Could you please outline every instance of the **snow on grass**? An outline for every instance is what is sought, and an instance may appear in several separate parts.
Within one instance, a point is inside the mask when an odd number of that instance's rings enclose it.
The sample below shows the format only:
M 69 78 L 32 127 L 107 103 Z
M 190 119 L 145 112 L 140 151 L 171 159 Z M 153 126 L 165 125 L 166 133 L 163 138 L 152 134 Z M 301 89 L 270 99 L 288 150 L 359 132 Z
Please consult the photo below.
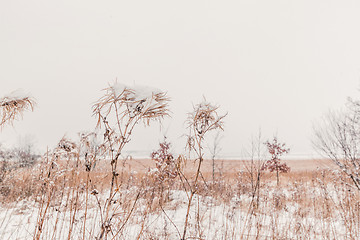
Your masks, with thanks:
M 148 99 L 151 99 L 154 95 L 162 93 L 162 91 L 156 88 L 145 86 L 136 85 L 132 86 L 128 86 L 124 84 L 119 83 L 115 83 L 115 84 L 111 86 L 114 92 L 115 96 L 119 96 L 123 94 L 125 90 L 131 91 L 131 94 L 128 96 L 131 101 L 144 101 Z
M 30 94 L 25 92 L 21 89 L 18 89 L 14 91 L 9 94 L 8 94 L 3 97 L 3 101 L 8 101 L 6 102 L 12 101 L 16 101 L 25 99 L 31 97 L 31 95 Z

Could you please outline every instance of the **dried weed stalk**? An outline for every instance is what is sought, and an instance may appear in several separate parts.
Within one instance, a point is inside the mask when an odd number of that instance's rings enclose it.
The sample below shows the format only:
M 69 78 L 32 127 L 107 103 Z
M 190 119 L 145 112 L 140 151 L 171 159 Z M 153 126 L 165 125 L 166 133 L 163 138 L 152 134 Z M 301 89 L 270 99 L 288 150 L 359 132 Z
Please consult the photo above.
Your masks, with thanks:
M 190 132 L 188 136 L 187 147 L 190 152 L 194 152 L 196 156 L 196 160 L 198 163 L 197 170 L 192 184 L 186 179 L 190 189 L 190 195 L 188 195 L 187 213 L 186 214 L 182 239 L 186 239 L 186 236 L 188 224 L 190 210 L 193 198 L 196 193 L 198 189 L 198 184 L 199 178 L 201 174 L 201 166 L 203 159 L 204 154 L 203 149 L 204 138 L 207 133 L 213 130 L 223 130 L 224 123 L 223 120 L 227 114 L 223 115 L 218 115 L 218 106 L 215 106 L 205 100 L 203 102 L 195 106 L 193 111 L 190 114 L 189 112 L 187 121 Z
M 253 212 L 254 208 L 258 208 L 260 200 L 260 193 L 262 174 L 266 162 L 265 159 L 265 155 L 263 147 L 263 142 L 262 138 L 261 131 L 259 130 L 257 138 L 253 138 L 251 142 L 251 151 L 249 151 L 250 161 L 244 163 L 247 177 L 246 175 L 247 180 L 250 180 L 251 192 L 252 200 L 250 206 L 249 212 Z M 243 182 L 239 183 L 243 186 Z
M 61 201 L 68 195 L 74 198 L 73 194 L 76 193 L 76 203 L 78 200 L 78 191 L 74 191 L 70 188 L 66 188 L 68 182 L 73 181 L 75 175 L 75 168 L 71 164 L 78 161 L 79 157 L 78 145 L 67 138 L 63 137 L 59 142 L 56 148 L 51 151 L 48 151 L 44 156 L 42 169 L 39 177 L 42 184 L 40 191 L 41 193 L 39 200 L 39 211 L 37 217 L 37 222 L 33 237 L 36 240 L 40 239 L 45 229 L 51 206 L 55 201 Z M 73 225 L 70 221 L 69 236 L 69 240 L 71 235 Z M 54 227 L 56 230 L 58 218 L 57 217 Z M 65 163 L 60 162 L 66 159 L 65 166 L 61 166 Z M 75 210 L 72 214 L 76 214 Z
M 145 87 L 130 87 L 116 83 L 105 89 L 105 94 L 93 106 L 93 114 L 98 118 L 97 127 L 104 127 L 104 140 L 103 145 L 106 150 L 106 153 L 111 160 L 111 167 L 112 175 L 109 192 L 109 197 L 106 202 L 104 209 L 104 217 L 101 232 L 98 239 L 106 238 L 107 234 L 111 231 L 111 221 L 113 217 L 109 215 L 112 201 L 117 191 L 118 185 L 118 176 L 119 174 L 117 170 L 118 162 L 124 147 L 130 140 L 131 135 L 134 128 L 138 123 L 142 122 L 147 126 L 152 121 L 160 121 L 165 117 L 169 116 L 169 111 L 168 107 L 169 99 L 166 95 L 166 93 L 159 90 Z

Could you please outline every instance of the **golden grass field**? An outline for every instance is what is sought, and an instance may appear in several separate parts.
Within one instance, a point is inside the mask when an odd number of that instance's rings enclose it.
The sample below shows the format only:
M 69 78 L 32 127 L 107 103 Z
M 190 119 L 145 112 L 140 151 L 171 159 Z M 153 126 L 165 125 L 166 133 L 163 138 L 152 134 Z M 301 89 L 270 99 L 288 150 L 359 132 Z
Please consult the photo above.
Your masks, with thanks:
M 327 159 L 314 159 L 298 160 L 281 160 L 284 162 L 291 168 L 291 172 L 309 172 L 317 170 L 336 169 L 336 165 L 331 160 Z M 232 174 L 237 173 L 241 171 L 245 171 L 247 167 L 251 164 L 249 160 L 227 160 L 215 159 L 215 172 L 221 171 L 227 174 Z M 128 169 L 140 173 L 146 171 L 150 168 L 156 167 L 154 160 L 148 159 L 132 159 L 125 162 Z M 212 173 L 212 160 L 205 159 L 201 167 L 201 172 L 205 175 Z M 185 171 L 190 173 L 196 170 L 196 165 L 194 161 L 188 161 L 185 167 Z

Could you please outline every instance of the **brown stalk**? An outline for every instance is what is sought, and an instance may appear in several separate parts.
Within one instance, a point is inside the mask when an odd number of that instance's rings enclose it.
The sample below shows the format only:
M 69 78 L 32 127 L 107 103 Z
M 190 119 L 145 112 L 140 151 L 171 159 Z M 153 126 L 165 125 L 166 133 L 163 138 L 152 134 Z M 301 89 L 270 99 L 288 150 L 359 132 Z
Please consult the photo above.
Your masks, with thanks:
M 151 121 L 160 121 L 165 117 L 169 116 L 168 104 L 169 99 L 164 92 L 152 91 L 151 95 L 143 96 L 138 96 L 138 89 L 128 87 L 124 86 L 119 92 L 119 86 L 115 84 L 105 89 L 105 93 L 93 106 L 93 114 L 98 119 L 97 126 L 99 128 L 103 127 L 105 129 L 103 146 L 106 150 L 106 154 L 111 158 L 111 178 L 109 196 L 103 208 L 105 212 L 101 232 L 98 239 L 106 238 L 110 227 L 104 226 L 110 226 L 112 217 L 109 216 L 112 202 L 115 196 L 114 189 L 118 184 L 118 173 L 117 171 L 118 161 L 125 146 L 130 140 L 132 132 L 136 125 L 142 121 L 145 126 L 149 126 Z
M 190 195 L 188 201 L 183 233 L 182 240 L 186 239 L 186 236 L 190 210 L 193 198 L 197 191 L 198 187 L 198 180 L 201 173 L 201 167 L 203 160 L 203 142 L 205 134 L 210 131 L 215 130 L 223 130 L 223 120 L 227 114 L 223 115 L 218 115 L 218 106 L 215 106 L 209 103 L 205 101 L 195 106 L 193 112 L 188 114 L 188 126 L 190 133 L 188 136 L 187 147 L 189 151 L 193 151 L 197 156 L 198 164 L 193 184 L 190 187 Z M 199 216 L 199 208 L 197 213 Z

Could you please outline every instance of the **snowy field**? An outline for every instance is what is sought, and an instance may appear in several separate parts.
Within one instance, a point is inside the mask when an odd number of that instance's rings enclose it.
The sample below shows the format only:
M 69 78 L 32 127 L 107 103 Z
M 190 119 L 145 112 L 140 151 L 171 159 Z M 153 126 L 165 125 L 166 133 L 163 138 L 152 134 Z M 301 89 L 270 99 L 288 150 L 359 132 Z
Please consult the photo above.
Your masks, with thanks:
M 86 188 L 86 173 L 70 168 L 45 183 L 50 185 L 44 188 L 38 188 L 41 165 L 37 165 L 33 170 L 28 169 L 13 173 L 11 177 L 13 185 L 19 187 L 18 192 L 8 192 L 8 197 L 2 196 L 3 203 L 0 209 L 0 239 L 99 239 L 103 228 L 107 230 L 102 239 L 182 239 L 184 233 L 185 219 L 188 207 L 190 192 L 183 187 L 181 180 L 176 178 L 170 183 L 159 184 L 152 174 L 145 170 L 141 173 L 130 170 L 130 166 L 125 167 L 122 182 L 112 198 L 112 204 L 105 205 L 110 193 L 106 190 L 108 177 L 103 169 L 95 172 L 92 178 L 97 189 Z M 215 181 L 211 179 L 201 181 L 191 203 L 187 228 L 186 239 L 357 239 L 360 235 L 359 206 L 353 203 L 358 202 L 358 196 L 343 181 L 335 184 L 332 180 L 338 177 L 335 173 L 329 170 L 314 170 L 310 171 L 282 174 L 279 187 L 273 174 L 264 174 L 261 178 L 260 187 L 256 188 L 250 172 L 240 171 L 235 176 L 227 177 L 226 173 L 216 172 Z M 33 191 L 26 196 L 23 191 Z M 109 207 L 108 212 L 103 206 Z M 1 192 L 4 194 L 4 184 Z M 107 224 L 106 228 L 101 227 Z

